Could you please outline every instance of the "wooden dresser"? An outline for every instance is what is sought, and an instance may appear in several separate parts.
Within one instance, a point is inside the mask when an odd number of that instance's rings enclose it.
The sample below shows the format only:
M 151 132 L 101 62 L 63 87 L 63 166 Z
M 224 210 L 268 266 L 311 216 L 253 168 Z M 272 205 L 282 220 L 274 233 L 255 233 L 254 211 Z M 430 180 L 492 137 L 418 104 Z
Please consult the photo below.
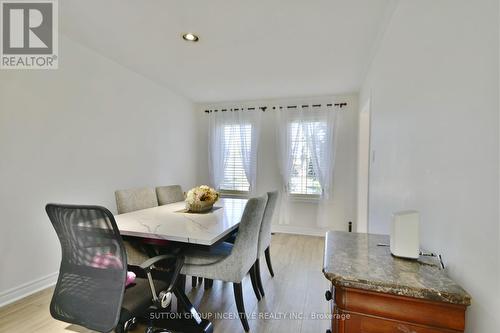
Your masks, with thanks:
M 442 333 L 463 332 L 465 327 L 465 311 L 471 300 L 467 292 L 448 277 L 435 258 L 422 256 L 420 260 L 410 260 L 393 257 L 388 247 L 381 245 L 390 243 L 387 235 L 379 235 L 338 232 L 328 232 L 325 243 L 325 251 L 323 273 L 332 283 L 331 290 L 326 291 L 325 298 L 332 303 L 332 333 Z

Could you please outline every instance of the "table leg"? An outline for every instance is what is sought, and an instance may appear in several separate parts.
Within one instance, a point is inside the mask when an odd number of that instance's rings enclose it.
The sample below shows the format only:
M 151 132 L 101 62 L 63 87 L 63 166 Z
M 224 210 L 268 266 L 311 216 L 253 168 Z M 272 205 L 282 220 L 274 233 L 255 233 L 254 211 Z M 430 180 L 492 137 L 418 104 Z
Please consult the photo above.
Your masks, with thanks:
M 186 276 L 180 273 L 173 289 L 173 291 L 177 301 L 177 312 L 182 315 L 182 319 L 178 320 L 158 320 L 159 326 L 163 329 L 188 333 L 213 333 L 213 324 L 208 320 L 202 319 L 198 312 L 185 294 Z M 157 247 L 157 251 L 160 253 L 174 253 L 181 254 L 181 249 L 177 249 L 173 247 L 167 249 L 161 247 Z M 161 329 L 157 331 L 161 333 Z
M 214 328 L 212 323 L 206 319 L 202 319 L 188 298 L 185 294 L 184 290 L 180 289 L 176 286 L 174 289 L 174 293 L 177 299 L 178 305 L 185 310 L 184 313 L 183 318 L 179 320 L 167 321 L 159 327 L 177 332 L 194 333 L 213 333 Z

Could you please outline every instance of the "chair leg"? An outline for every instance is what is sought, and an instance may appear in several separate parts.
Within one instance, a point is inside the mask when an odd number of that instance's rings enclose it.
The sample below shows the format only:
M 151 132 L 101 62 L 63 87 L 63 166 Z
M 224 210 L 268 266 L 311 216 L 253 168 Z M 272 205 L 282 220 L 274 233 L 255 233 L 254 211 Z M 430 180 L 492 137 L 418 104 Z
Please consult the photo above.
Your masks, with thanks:
M 183 294 L 185 291 L 186 279 L 186 275 L 180 274 L 179 273 L 176 284 L 178 289 L 182 291 Z M 177 300 L 177 310 L 178 312 L 182 312 L 186 310 L 182 308 L 182 304 L 180 304 L 178 298 Z
M 245 331 L 248 332 L 249 330 L 249 326 L 246 313 L 245 311 L 243 297 L 242 288 L 242 284 L 240 283 L 233 283 L 233 287 L 237 308 L 241 322 Z
M 260 261 L 261 260 L 257 259 L 254 265 L 255 267 L 255 272 L 257 283 L 258 288 L 263 298 L 265 295 L 261 278 L 260 267 Z
M 185 292 L 186 277 L 187 276 L 183 274 L 179 274 L 177 284 L 179 289 L 180 289 Z
M 265 251 L 265 256 L 267 265 L 270 273 L 273 278 L 274 276 L 274 274 L 271 261 L 270 252 L 270 247 L 266 247 L 268 248 Z
M 198 278 L 194 276 L 193 275 L 191 280 L 192 288 L 195 288 L 197 285 Z
M 207 290 L 211 288 L 212 288 L 213 284 L 213 280 L 211 279 L 209 279 L 205 278 L 204 281 L 204 289 Z
M 261 299 L 260 292 L 257 283 L 256 271 L 255 264 L 251 267 L 250 272 L 250 276 L 252 285 L 256 298 L 257 298 L 259 302 Z

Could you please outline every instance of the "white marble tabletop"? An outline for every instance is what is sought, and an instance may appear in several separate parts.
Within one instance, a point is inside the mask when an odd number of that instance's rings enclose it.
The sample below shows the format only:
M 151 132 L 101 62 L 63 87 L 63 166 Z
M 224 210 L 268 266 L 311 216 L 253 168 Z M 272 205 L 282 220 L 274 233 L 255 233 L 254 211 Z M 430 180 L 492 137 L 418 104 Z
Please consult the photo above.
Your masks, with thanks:
M 181 202 L 145 209 L 123 214 L 115 215 L 115 219 L 118 227 L 122 235 L 146 238 L 169 240 L 173 241 L 206 245 L 212 245 L 230 233 L 237 228 L 247 201 L 246 199 L 222 198 L 214 204 L 214 209 L 210 212 L 197 214 L 185 212 L 185 203 Z

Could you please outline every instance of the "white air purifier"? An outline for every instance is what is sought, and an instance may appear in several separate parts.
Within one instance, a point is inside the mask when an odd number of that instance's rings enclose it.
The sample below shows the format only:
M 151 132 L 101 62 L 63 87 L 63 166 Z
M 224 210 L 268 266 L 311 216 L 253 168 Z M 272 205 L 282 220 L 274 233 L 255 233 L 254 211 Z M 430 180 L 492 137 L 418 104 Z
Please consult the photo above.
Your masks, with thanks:
M 390 237 L 390 251 L 395 256 L 405 258 L 418 259 L 420 254 L 419 229 L 419 221 L 420 219 L 418 211 L 405 211 L 401 212 L 397 212 L 393 214 L 391 234 Z

